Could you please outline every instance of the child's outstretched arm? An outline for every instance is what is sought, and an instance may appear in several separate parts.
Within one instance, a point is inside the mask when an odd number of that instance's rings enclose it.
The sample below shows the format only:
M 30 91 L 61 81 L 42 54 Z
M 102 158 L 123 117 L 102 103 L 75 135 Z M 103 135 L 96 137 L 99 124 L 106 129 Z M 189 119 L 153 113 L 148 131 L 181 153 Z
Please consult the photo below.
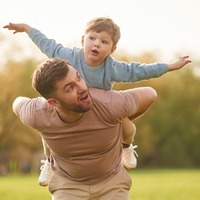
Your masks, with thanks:
M 189 56 L 182 56 L 180 57 L 176 60 L 173 62 L 169 64 L 168 65 L 168 71 L 171 71 L 180 69 L 189 63 L 191 63 L 191 60 L 189 60 Z
M 41 32 L 35 28 L 32 27 L 27 24 L 23 23 L 10 23 L 2 27 L 12 31 L 13 31 L 13 34 L 21 32 L 26 32 L 29 37 L 33 42 L 46 56 L 50 58 L 54 57 L 58 57 L 72 61 L 70 56 L 73 54 L 73 53 L 70 48 L 66 48 L 61 45 L 61 44 L 56 42 L 54 39 L 50 39 L 47 37 Z
M 9 23 L 9 24 L 4 26 L 3 28 L 7 28 L 9 30 L 14 30 L 13 34 L 20 32 L 26 32 L 27 33 L 31 28 L 29 25 L 22 23 L 17 24 L 13 23 Z

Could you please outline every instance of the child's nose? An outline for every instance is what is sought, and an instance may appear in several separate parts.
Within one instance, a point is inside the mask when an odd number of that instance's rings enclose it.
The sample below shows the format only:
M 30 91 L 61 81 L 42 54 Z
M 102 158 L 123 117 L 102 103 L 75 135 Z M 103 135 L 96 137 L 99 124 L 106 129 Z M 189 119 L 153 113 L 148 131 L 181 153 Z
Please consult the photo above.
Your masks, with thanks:
M 99 47 L 100 45 L 100 41 L 98 40 L 95 41 L 95 46 Z

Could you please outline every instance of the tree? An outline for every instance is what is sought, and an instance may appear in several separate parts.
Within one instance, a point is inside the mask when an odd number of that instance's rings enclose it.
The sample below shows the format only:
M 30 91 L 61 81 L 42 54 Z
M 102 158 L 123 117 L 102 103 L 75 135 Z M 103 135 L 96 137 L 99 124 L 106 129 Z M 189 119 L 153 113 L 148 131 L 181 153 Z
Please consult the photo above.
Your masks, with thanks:
M 4 70 L 0 74 L 1 94 L 0 103 L 1 107 L 0 118 L 0 147 L 1 159 L 7 162 L 10 160 L 16 160 L 23 159 L 23 157 L 31 157 L 32 154 L 42 148 L 41 140 L 39 135 L 33 130 L 23 125 L 20 121 L 15 115 L 12 110 L 12 104 L 14 100 L 17 96 L 28 96 L 33 97 L 37 95 L 35 91 L 31 87 L 31 75 L 36 65 L 36 61 L 30 60 L 26 60 L 22 62 L 8 62 Z
M 199 101 L 200 97 L 200 93 L 197 92 L 200 84 L 200 78 L 194 74 L 194 67 L 196 63 L 190 64 L 190 66 L 175 72 L 171 72 L 158 78 L 136 83 L 123 84 L 119 83 L 115 84 L 115 89 L 125 89 L 143 86 L 151 86 L 156 89 L 158 96 L 157 102 L 152 106 L 148 113 L 135 122 L 137 127 L 136 141 L 135 142 L 139 146 L 138 150 L 139 156 L 139 165 L 143 166 L 164 167 L 191 167 L 200 166 L 200 158 L 198 155 L 198 150 L 200 138 L 200 125 L 199 121 L 200 117 L 200 105 Z M 146 63 L 150 62 L 154 62 L 154 59 L 149 59 L 149 53 L 148 55 L 148 59 L 146 62 L 144 56 L 142 61 Z

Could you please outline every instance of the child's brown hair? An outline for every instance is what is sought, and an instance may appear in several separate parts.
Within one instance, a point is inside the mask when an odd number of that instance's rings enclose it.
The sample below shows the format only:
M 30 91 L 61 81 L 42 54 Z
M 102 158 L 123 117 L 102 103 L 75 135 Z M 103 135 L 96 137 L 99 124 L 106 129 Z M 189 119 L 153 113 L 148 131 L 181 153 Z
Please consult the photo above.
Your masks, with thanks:
M 114 45 L 118 45 L 117 44 L 119 40 L 121 35 L 119 26 L 117 24 L 116 25 L 112 19 L 105 17 L 99 17 L 91 20 L 87 23 L 84 32 L 84 34 L 86 34 L 91 31 L 99 33 L 99 32 L 104 31 L 110 34 Z

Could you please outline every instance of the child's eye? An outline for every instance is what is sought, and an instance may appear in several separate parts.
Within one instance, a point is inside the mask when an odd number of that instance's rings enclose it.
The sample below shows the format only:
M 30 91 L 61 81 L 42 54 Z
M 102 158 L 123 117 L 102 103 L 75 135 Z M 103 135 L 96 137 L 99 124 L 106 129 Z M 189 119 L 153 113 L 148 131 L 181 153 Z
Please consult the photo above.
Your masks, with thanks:
M 93 36 L 88 37 L 92 40 L 95 40 L 95 37 Z
M 108 41 L 104 40 L 101 42 L 104 44 L 108 44 Z

